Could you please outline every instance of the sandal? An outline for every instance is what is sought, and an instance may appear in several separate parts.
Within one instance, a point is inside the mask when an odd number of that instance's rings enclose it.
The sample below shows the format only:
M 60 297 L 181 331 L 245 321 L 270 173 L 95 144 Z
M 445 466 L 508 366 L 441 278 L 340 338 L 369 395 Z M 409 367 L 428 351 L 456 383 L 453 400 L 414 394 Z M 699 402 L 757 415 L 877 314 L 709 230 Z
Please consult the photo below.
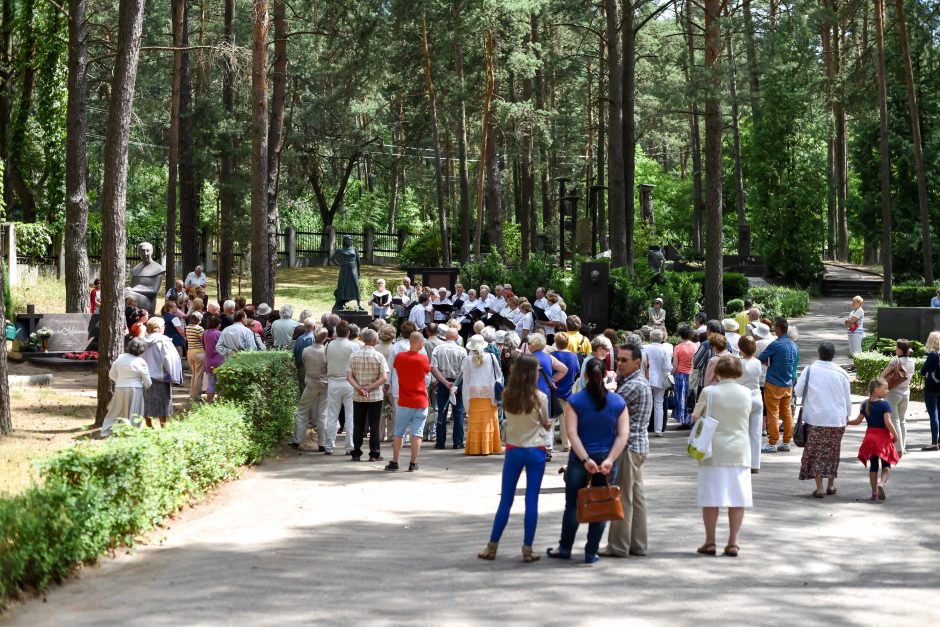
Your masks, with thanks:
M 540 560 L 540 555 L 534 553 L 530 545 L 523 545 L 522 548 L 523 561 L 527 563 L 534 562 Z
M 824 498 L 824 494 L 821 492 L 817 491 L 813 491 L 812 494 L 813 497 L 820 499 Z
M 833 495 L 837 494 L 837 490 L 835 487 L 831 487 L 826 489 L 826 494 L 829 495 Z
M 739 545 L 727 545 L 724 550 L 724 555 L 731 557 L 737 557 L 739 550 Z
M 717 544 L 712 543 L 708 544 L 705 544 L 697 548 L 697 553 L 705 555 L 714 556 L 717 554 L 716 545 Z
M 491 560 L 495 560 L 496 555 L 498 547 L 498 543 L 494 542 L 488 542 L 485 549 L 478 554 L 478 558 L 493 561 Z

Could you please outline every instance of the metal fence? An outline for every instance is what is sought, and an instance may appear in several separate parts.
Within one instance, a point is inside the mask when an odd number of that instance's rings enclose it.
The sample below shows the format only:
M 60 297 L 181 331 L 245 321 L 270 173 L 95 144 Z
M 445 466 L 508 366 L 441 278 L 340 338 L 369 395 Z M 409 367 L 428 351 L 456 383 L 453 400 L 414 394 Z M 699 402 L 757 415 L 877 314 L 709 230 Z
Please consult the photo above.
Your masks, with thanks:
M 401 253 L 400 245 L 400 239 L 398 233 L 380 233 L 376 232 L 374 236 L 374 251 L 377 256 L 388 257 L 397 256 Z

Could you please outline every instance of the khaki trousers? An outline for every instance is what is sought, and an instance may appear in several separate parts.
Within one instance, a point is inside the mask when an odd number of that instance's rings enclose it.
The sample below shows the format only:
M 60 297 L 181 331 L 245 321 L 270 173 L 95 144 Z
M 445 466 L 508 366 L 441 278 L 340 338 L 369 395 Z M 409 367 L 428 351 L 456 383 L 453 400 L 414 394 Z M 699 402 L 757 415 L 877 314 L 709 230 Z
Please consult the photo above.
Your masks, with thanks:
M 644 555 L 647 550 L 647 527 L 642 468 L 647 455 L 625 450 L 619 459 L 619 473 L 616 481 L 621 490 L 621 500 L 625 515 L 624 520 L 611 522 L 608 535 L 608 545 L 603 553 L 625 557 L 629 554 Z

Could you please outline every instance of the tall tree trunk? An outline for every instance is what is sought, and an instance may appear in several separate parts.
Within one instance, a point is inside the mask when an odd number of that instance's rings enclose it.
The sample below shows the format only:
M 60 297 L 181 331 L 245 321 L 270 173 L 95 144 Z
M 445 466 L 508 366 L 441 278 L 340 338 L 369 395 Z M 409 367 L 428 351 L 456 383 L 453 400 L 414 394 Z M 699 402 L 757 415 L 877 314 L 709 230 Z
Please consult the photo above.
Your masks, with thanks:
M 479 165 L 479 172 L 477 196 L 477 209 L 475 235 L 475 252 L 478 257 L 482 251 L 482 229 L 484 218 L 484 185 L 486 177 L 487 152 L 488 144 L 496 139 L 489 136 L 492 100 L 495 90 L 494 41 L 492 32 L 487 33 L 486 47 L 487 83 L 484 104 L 481 138 L 481 147 Z
M 490 245 L 495 248 L 501 254 L 505 253 L 504 241 L 502 234 L 502 221 L 503 211 L 497 137 L 494 116 L 488 115 L 487 120 L 485 163 L 486 170 L 485 189 L 485 197 L 486 215 Z M 494 76 L 493 88 L 494 92 L 498 90 L 498 83 Z
M 543 141 L 538 140 L 540 193 L 542 213 L 542 228 L 546 235 L 552 233 L 552 217 L 554 213 L 552 210 L 550 196 L 548 155 Z M 539 44 L 540 37 L 539 30 L 539 19 L 537 14 L 533 13 L 530 16 L 530 37 L 532 44 L 532 51 L 537 61 L 534 79 L 534 86 L 536 110 L 540 112 L 545 108 L 545 83 L 542 54 Z
M 720 94 L 719 57 L 721 47 L 720 24 L 720 0 L 705 0 L 705 67 L 708 77 L 709 89 L 705 104 L 705 149 L 706 245 L 704 294 L 706 311 L 711 318 L 720 318 L 723 313 L 722 275 L 723 271 L 722 158 L 722 126 Z
M 891 227 L 892 223 L 891 206 L 891 181 L 886 76 L 886 69 L 884 43 L 884 0 L 874 0 L 877 55 L 877 76 L 879 100 L 881 169 L 881 193 L 883 238 L 882 239 L 882 261 L 884 277 L 883 298 L 889 304 L 893 303 L 892 288 L 892 250 Z
M 268 233 L 269 229 L 267 204 L 268 196 L 268 36 L 269 19 L 267 0 L 253 0 L 252 57 L 252 105 L 251 212 L 252 219 L 251 250 L 252 302 L 272 304 L 274 287 L 269 281 L 270 277 L 268 250 Z
M 634 236 L 635 228 L 636 150 L 636 50 L 635 8 L 633 0 L 624 0 L 622 20 L 622 58 L 623 76 L 622 80 L 623 98 L 623 132 L 625 204 L 624 217 L 626 237 L 625 263 L 632 276 L 634 269 Z
M 460 239 L 461 261 L 465 263 L 470 260 L 471 240 L 471 223 L 469 189 L 469 180 L 467 154 L 466 101 L 462 46 L 460 38 L 462 34 L 460 18 L 460 3 L 454 3 L 452 11 L 454 22 L 453 49 L 455 69 L 459 85 L 458 118 L 458 172 L 459 206 Z
M 835 236 L 837 224 L 837 197 L 835 179 L 835 140 L 832 129 L 830 129 L 827 141 L 827 185 L 828 189 L 827 200 L 827 259 L 834 260 L 836 252 L 836 240 Z
M 273 0 L 274 49 L 274 60 L 273 65 L 271 111 L 268 133 L 267 153 L 266 226 L 267 284 L 270 289 L 265 301 L 273 306 L 275 296 L 274 291 L 276 284 L 278 241 L 278 198 L 280 157 L 283 146 L 283 134 L 285 114 L 288 63 L 287 48 L 286 0 Z
M 756 125 L 758 121 L 758 108 L 759 82 L 753 20 L 751 10 L 751 0 L 742 0 L 742 5 L 744 20 L 744 35 L 746 47 L 746 55 L 748 75 L 749 95 L 750 105 L 752 116 L 752 126 Z
M 69 0 L 68 92 L 67 96 L 66 145 L 66 185 L 65 264 L 66 312 L 89 312 L 89 273 L 87 251 L 88 200 L 87 191 L 87 129 L 86 102 L 88 82 L 87 68 L 89 59 L 88 46 L 88 28 L 86 18 L 86 0 Z
M 234 264 L 234 223 L 237 211 L 237 198 L 234 188 L 234 164 L 235 142 L 234 132 L 230 129 L 225 131 L 222 141 L 220 172 L 220 207 L 218 280 L 219 300 L 224 301 L 232 296 L 232 272 Z M 235 0 L 225 0 L 224 13 L 224 39 L 227 49 L 222 80 L 222 105 L 228 119 L 232 119 L 234 115 L 234 99 L 236 75 L 234 62 L 235 44 L 234 18 Z
M 923 271 L 925 280 L 928 285 L 934 282 L 932 250 L 932 243 L 928 202 L 928 193 L 918 105 L 908 36 L 904 11 L 904 0 L 896 0 L 896 16 L 898 28 L 898 32 L 905 69 L 905 78 L 908 94 L 909 111 L 912 128 L 912 141 L 915 160 L 923 255 Z
M 597 185 L 603 187 L 605 183 L 605 152 L 607 137 L 606 133 L 604 104 L 605 100 L 605 44 L 603 35 L 598 33 L 598 78 L 597 99 L 597 119 L 598 123 L 597 138 Z M 606 196 L 601 189 L 596 196 L 598 207 L 599 253 L 608 250 L 607 239 Z
M 736 83 L 736 72 L 732 39 L 730 32 L 727 38 L 727 56 L 729 68 L 729 89 L 731 109 L 731 118 L 733 138 L 733 149 L 735 188 L 735 194 L 738 234 L 738 254 L 742 259 L 750 256 L 750 245 L 745 246 L 745 233 L 746 227 L 745 202 L 739 119 L 739 112 Z
M 14 17 L 12 8 L 13 0 L 0 0 L 0 59 L 0 155 L 4 164 L 8 164 L 10 156 L 10 143 L 9 138 L 13 96 L 12 63 L 13 56 L 12 47 L 12 34 Z M 12 196 L 13 188 L 11 178 L 11 168 L 3 167 L 3 206 L 9 209 L 12 205 Z
M 692 155 L 693 195 L 693 248 L 697 253 L 703 250 L 702 228 L 704 208 L 703 175 L 701 156 L 701 136 L 699 124 L 699 108 L 694 96 L 690 106 L 690 147 Z M 688 53 L 688 59 L 683 69 L 687 85 L 691 86 L 691 71 L 695 64 L 695 48 L 691 0 L 685 0 L 685 29 Z
M 168 287 L 172 287 L 175 281 L 175 252 L 177 237 L 177 206 L 179 159 L 179 140 L 183 53 L 182 48 L 185 13 L 185 0 L 172 0 L 171 11 L 173 35 L 174 59 L 172 80 L 170 126 L 168 142 L 169 146 L 168 155 L 167 212 L 166 231 L 164 248 L 166 273 L 165 277 Z
M 403 195 L 403 181 L 401 149 L 404 144 L 403 126 L 404 122 L 404 114 L 403 97 L 399 96 L 397 101 L 398 111 L 396 121 L 393 125 L 393 152 L 397 155 L 393 159 L 393 167 L 389 208 L 389 232 L 395 232 L 397 224 L 397 213 L 399 201 L 399 196 Z M 469 234 L 466 246 L 469 252 Z M 469 229 L 469 222 L 467 228 Z
M 628 258 L 627 250 L 628 246 L 625 219 L 625 174 L 623 132 L 623 91 L 622 86 L 623 78 L 620 48 L 618 4 L 617 0 L 605 0 L 608 59 L 608 92 L 609 102 L 608 143 L 609 147 L 608 172 L 609 187 L 608 192 L 609 228 L 611 252 L 611 267 L 626 267 Z
M 5 338 L 0 344 L 0 436 L 9 435 L 13 430 L 11 415 L 10 404 L 8 375 L 7 344 Z M 5 274 L 5 264 L 0 260 L 0 320 L 6 320 L 6 310 L 9 304 L 5 302 L 5 290 L 1 288 L 5 283 L 6 279 Z
M 441 250 L 441 259 L 444 267 L 449 267 L 451 263 L 450 244 L 445 203 L 440 141 L 437 116 L 436 97 L 432 77 L 426 18 L 422 11 L 422 36 L 426 84 L 429 98 L 430 120 L 435 161 L 436 198 L 437 202 L 438 220 L 442 243 Z
M 184 275 L 200 263 L 198 223 L 199 207 L 199 196 L 194 163 L 193 124 L 193 97 L 192 76 L 189 53 L 184 50 L 181 55 L 180 76 L 179 145 L 179 165 L 178 169 L 179 187 L 180 242 L 183 271 Z M 183 2 L 182 45 L 185 49 L 189 44 L 189 1 Z
M 835 163 L 837 206 L 837 260 L 848 261 L 849 251 L 847 209 L 847 186 L 848 176 L 847 153 L 847 121 L 845 107 L 845 85 L 841 75 L 844 62 L 841 41 L 841 22 L 839 16 L 840 0 L 829 0 L 829 5 L 836 17 L 831 29 L 831 70 L 834 83 L 833 92 L 832 111 L 836 133 L 836 139 L 834 155 Z
M 109 374 L 112 363 L 122 353 L 125 330 L 124 301 L 126 232 L 125 227 L 126 192 L 130 127 L 145 5 L 145 0 L 123 0 L 120 4 L 117 43 L 108 115 L 108 124 L 103 155 L 103 177 L 101 211 L 102 217 L 102 290 L 99 346 L 96 427 L 101 426 L 112 396 Z
M 17 62 L 22 71 L 18 86 L 19 96 L 16 110 L 12 120 L 12 128 L 9 151 L 5 166 L 10 172 L 10 182 L 22 209 L 22 221 L 31 222 L 35 220 L 36 201 L 32 190 L 28 165 L 23 162 L 24 152 L 18 148 L 25 144 L 28 131 L 29 115 L 32 108 L 36 69 L 35 57 L 36 53 L 36 32 L 33 26 L 35 7 L 35 0 L 26 0 L 20 10 L 23 23 L 21 40 L 17 43 L 19 55 Z

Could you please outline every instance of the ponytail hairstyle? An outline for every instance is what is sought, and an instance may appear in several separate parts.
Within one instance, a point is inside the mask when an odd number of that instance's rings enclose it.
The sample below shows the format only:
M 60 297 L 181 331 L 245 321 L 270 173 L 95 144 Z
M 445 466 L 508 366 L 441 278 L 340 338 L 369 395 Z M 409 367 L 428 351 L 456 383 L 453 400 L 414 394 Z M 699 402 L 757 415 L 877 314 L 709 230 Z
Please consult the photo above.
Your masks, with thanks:
M 585 389 L 598 410 L 605 409 L 607 402 L 607 391 L 604 382 L 606 374 L 606 369 L 604 364 L 601 360 L 594 358 L 590 358 L 584 366 L 587 379 Z

